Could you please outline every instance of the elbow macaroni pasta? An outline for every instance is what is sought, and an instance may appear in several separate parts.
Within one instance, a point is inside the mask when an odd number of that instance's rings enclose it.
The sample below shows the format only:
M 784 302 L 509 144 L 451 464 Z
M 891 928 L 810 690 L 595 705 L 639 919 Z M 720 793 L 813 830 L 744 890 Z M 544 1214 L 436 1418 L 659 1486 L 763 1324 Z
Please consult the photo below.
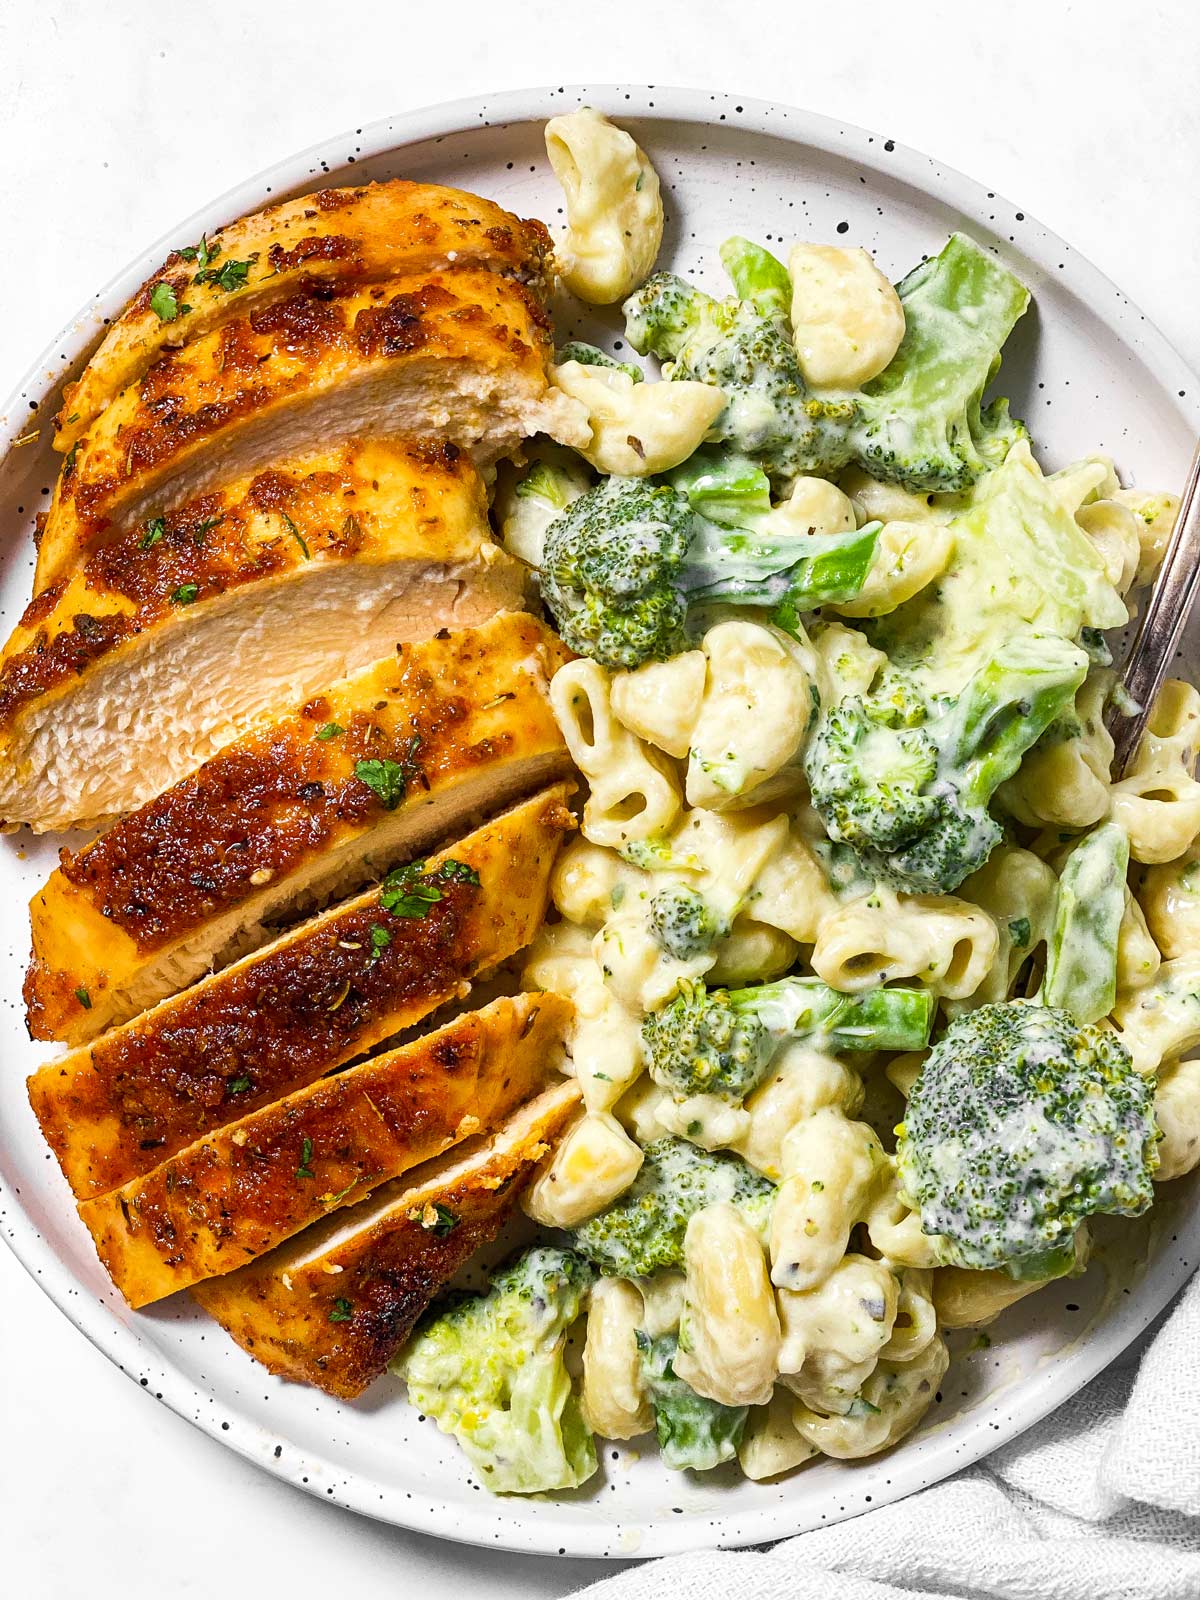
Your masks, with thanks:
M 591 1290 L 583 1355 L 582 1410 L 589 1426 L 605 1438 L 627 1440 L 647 1431 L 653 1426 L 653 1415 L 642 1379 L 637 1334 L 644 1315 L 643 1297 L 634 1283 L 624 1280 L 602 1277 Z
M 686 758 L 703 698 L 708 667 L 707 658 L 702 650 L 693 650 L 663 662 L 648 662 L 634 670 L 614 674 L 611 683 L 611 706 L 616 717 L 631 733 L 678 759 Z
M 794 1126 L 784 1139 L 781 1152 L 784 1177 L 775 1197 L 770 1230 L 771 1277 L 777 1287 L 795 1290 L 811 1289 L 821 1283 L 845 1253 L 851 1230 L 865 1216 L 871 1194 L 885 1168 L 885 1156 L 876 1134 L 866 1123 L 850 1121 L 839 1111 L 826 1107 Z
M 725 405 L 724 392 L 708 384 L 693 382 L 636 383 L 629 374 L 615 368 L 592 367 L 573 360 L 551 368 L 551 383 L 585 409 L 591 433 L 590 442 L 578 452 L 601 473 L 625 477 L 640 477 L 667 471 L 690 458 Z
M 677 780 L 665 761 L 643 745 L 618 722 L 612 712 L 609 674 L 591 659 L 578 659 L 561 668 L 552 679 L 550 692 L 553 710 L 573 760 L 589 782 L 590 792 L 584 809 L 582 832 L 593 844 L 615 846 L 665 833 L 679 816 L 681 801 Z
M 709 629 L 702 645 L 707 662 L 706 685 L 692 732 L 685 793 L 690 806 L 719 810 L 741 808 L 798 785 L 802 775 L 794 765 L 805 739 L 813 707 L 813 683 L 784 635 L 754 622 L 728 621 Z
M 1155 1104 L 1155 1115 L 1163 1136 L 1159 1146 L 1159 1167 L 1155 1175 L 1157 1182 L 1166 1182 L 1192 1171 L 1200 1161 L 1200 1060 L 1180 1061 L 1159 1073 Z
M 950 896 L 898 896 L 886 890 L 880 890 L 846 905 L 823 921 L 810 958 L 814 972 L 833 988 L 850 993 L 895 980 L 914 978 L 939 996 L 961 999 L 974 994 L 995 962 L 1000 942 L 995 923 L 983 910 Z
M 1129 832 L 1132 859 L 1147 864 L 1159 864 L 1179 857 L 1200 833 L 1200 785 L 1193 776 L 1200 733 L 1200 693 L 1192 685 L 1173 680 L 1165 683 L 1151 714 L 1128 776 L 1112 788 L 1112 817 Z
M 626 1190 L 638 1174 L 644 1159 L 642 1150 L 626 1133 L 612 1113 L 586 1110 L 561 1139 L 522 1197 L 523 1208 L 534 1221 L 551 1228 L 572 1228 L 606 1208 Z
M 624 299 L 652 270 L 662 240 L 663 214 L 659 180 L 650 162 L 631 137 L 596 110 L 586 109 L 550 120 L 545 127 L 545 143 L 552 167 L 564 191 L 568 228 L 559 252 L 563 279 L 571 291 L 590 304 L 609 305 Z
M 684 1245 L 685 1286 L 678 1353 L 674 1362 L 675 1372 L 698 1393 L 728 1406 L 765 1404 L 771 1397 L 778 1365 L 780 1338 L 779 1319 L 761 1241 L 739 1212 L 730 1204 L 717 1204 L 696 1212 L 688 1223 Z
M 789 254 L 789 270 L 792 282 L 792 326 L 797 357 L 807 383 L 820 387 L 854 389 L 881 373 L 897 352 L 905 331 L 904 311 L 896 291 L 864 250 L 798 243 Z
M 946 569 L 954 552 L 953 538 L 949 528 L 936 524 L 893 520 L 885 523 L 880 532 L 871 568 L 860 592 L 853 600 L 831 603 L 825 609 L 853 618 L 871 618 L 888 614 L 922 590 Z

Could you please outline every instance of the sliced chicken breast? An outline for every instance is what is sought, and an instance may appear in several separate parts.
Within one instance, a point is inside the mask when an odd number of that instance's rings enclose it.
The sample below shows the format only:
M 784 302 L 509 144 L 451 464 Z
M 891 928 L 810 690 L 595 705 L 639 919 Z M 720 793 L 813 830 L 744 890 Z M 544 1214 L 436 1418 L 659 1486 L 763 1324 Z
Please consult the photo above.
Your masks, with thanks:
M 287 456 L 349 439 L 392 433 L 455 443 L 485 465 L 513 451 L 523 439 L 542 430 L 586 442 L 590 432 L 581 406 L 546 383 L 551 328 L 542 301 L 530 287 L 479 267 L 465 267 L 344 292 L 300 292 L 221 327 L 157 361 L 140 381 L 114 399 L 67 455 L 41 535 L 35 577 L 36 594 L 58 581 L 120 532 L 214 490 L 237 474 L 255 472 Z
M 410 1027 L 450 998 L 466 994 L 472 977 L 501 963 L 529 942 L 546 909 L 549 876 L 562 834 L 574 823 L 564 804 L 571 786 L 558 785 L 509 810 L 443 852 L 321 915 L 226 969 L 32 1075 L 27 1086 L 36 1117 L 77 1199 L 103 1194 L 151 1170 L 195 1140 L 291 1093 Z
M 442 627 L 471 626 L 525 602 L 525 571 L 490 540 L 484 490 L 475 467 L 457 447 L 391 438 L 342 445 L 279 463 L 122 533 L 29 606 L 0 658 L 0 818 L 44 832 L 94 824 L 133 808 L 176 782 L 256 720 L 288 709 L 364 665 L 391 654 L 397 641 L 427 637 Z
M 369 1200 L 308 1230 L 251 1265 L 194 1286 L 192 1295 L 251 1356 L 280 1377 L 313 1385 L 339 1398 L 354 1399 L 380 1374 L 404 1344 L 423 1311 L 477 1249 L 494 1238 L 536 1166 L 580 1100 L 578 1085 L 569 1079 L 549 1089 L 517 1113 L 490 1143 L 454 1153 L 378 1190 Z
M 482 626 L 401 647 L 396 654 L 317 695 L 286 717 L 227 745 L 196 772 L 63 862 L 29 904 L 34 950 L 24 988 L 30 1036 L 80 1044 L 260 946 L 284 920 L 353 890 L 468 822 L 568 773 L 570 762 L 549 704 L 547 684 L 568 653 L 544 624 L 525 613 L 509 612 Z
M 543 288 L 550 249 L 549 236 L 541 222 L 521 220 L 492 202 L 455 189 L 398 179 L 354 188 L 325 189 L 240 218 L 211 236 L 174 250 L 115 321 L 77 381 L 64 386 L 63 407 L 57 419 L 56 448 L 66 452 L 121 390 L 140 379 L 161 355 L 205 335 L 234 316 L 246 316 L 305 287 L 368 283 L 399 275 L 414 275 L 473 264 Z
M 363 1200 L 371 1191 L 474 1135 L 491 1133 L 510 1113 L 544 1087 L 563 1061 L 565 1031 L 573 1008 L 558 996 L 538 995 L 499 1000 L 481 1011 L 464 1014 L 432 1034 L 311 1085 L 200 1140 L 141 1178 L 78 1206 L 102 1262 L 132 1307 L 139 1307 L 209 1277 L 240 1267 L 337 1209 Z

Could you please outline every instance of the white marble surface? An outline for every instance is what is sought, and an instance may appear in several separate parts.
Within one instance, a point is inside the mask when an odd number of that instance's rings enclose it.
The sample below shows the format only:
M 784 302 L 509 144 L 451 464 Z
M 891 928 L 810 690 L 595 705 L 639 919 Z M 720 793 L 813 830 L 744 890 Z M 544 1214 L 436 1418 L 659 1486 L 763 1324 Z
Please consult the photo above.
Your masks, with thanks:
M 425 103 L 530 83 L 629 79 L 736 89 L 854 120 L 940 157 L 992 186 L 1056 229 L 1109 273 L 1200 369 L 1200 321 L 1195 314 L 1200 222 L 1194 187 L 1200 141 L 1200 14 L 1192 1 L 1011 0 L 1001 9 L 936 0 L 899 6 L 879 0 L 827 7 L 752 0 L 648 6 L 644 0 L 608 0 L 588 25 L 539 0 L 508 8 L 462 0 L 451 11 L 403 0 L 214 6 L 167 0 L 0 0 L 0 118 L 8 225 L 0 234 L 0 391 L 8 392 L 62 322 L 138 248 L 240 178 L 330 132 Z M 0 1535 L 6 1592 L 43 1600 L 274 1595 L 480 1597 L 564 1595 L 600 1573 L 597 1566 L 474 1552 L 364 1522 L 304 1497 L 253 1469 L 137 1391 L 67 1324 L 6 1252 L 0 1253 Z

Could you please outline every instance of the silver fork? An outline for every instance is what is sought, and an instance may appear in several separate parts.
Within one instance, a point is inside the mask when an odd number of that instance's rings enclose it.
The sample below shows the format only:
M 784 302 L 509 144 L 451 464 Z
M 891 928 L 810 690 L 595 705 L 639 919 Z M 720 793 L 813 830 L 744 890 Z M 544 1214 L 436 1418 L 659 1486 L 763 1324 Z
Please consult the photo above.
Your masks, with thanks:
M 1115 747 L 1113 770 L 1116 780 L 1126 776 L 1163 683 L 1176 654 L 1200 590 L 1200 445 L 1196 448 L 1182 493 L 1179 511 L 1157 579 L 1154 584 L 1122 673 L 1123 686 L 1137 710 L 1114 716 L 1111 729 Z

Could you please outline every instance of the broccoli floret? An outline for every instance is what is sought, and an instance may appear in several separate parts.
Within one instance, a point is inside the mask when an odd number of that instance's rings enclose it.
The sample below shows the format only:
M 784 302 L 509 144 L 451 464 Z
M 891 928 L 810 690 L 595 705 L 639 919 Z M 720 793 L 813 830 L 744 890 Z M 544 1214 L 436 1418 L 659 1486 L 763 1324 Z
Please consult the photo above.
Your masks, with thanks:
M 934 1015 L 934 999 L 926 989 L 876 988 L 853 994 L 841 994 L 814 978 L 788 978 L 739 990 L 706 989 L 703 983 L 683 981 L 674 1000 L 642 1021 L 642 1037 L 652 1078 L 679 1099 L 706 1093 L 738 1105 L 762 1079 L 778 1047 L 787 1039 L 807 1039 L 826 1051 L 919 1050 L 927 1044 Z
M 833 536 L 773 542 L 717 526 L 694 513 L 685 493 L 641 479 L 609 478 L 577 499 L 547 528 L 541 570 L 542 594 L 568 646 L 609 666 L 629 669 L 651 659 L 665 659 L 688 647 L 691 617 L 702 608 L 722 601 L 768 610 L 779 624 L 795 632 L 799 613 L 858 594 L 870 568 L 880 524 Z
M 692 1214 L 707 1206 L 722 1202 L 733 1203 L 760 1232 L 767 1227 L 775 1186 L 735 1154 L 701 1150 L 686 1140 L 667 1135 L 645 1147 L 645 1160 L 634 1182 L 612 1206 L 580 1226 L 572 1236 L 573 1245 L 607 1275 L 627 1278 L 648 1276 L 661 1268 L 682 1265 L 684 1235 Z
M 672 885 L 657 892 L 650 901 L 649 920 L 652 932 L 663 949 L 679 960 L 687 961 L 707 952 L 726 931 L 713 909 L 697 891 L 685 885 Z
M 984 863 L 1002 833 L 987 809 L 998 786 L 1016 771 L 1022 758 L 1054 718 L 1070 703 L 1089 666 L 1086 653 L 1054 636 L 1025 635 L 1010 640 L 972 677 L 958 699 L 926 697 L 899 673 L 888 678 L 878 693 L 845 698 L 820 718 L 805 759 L 812 801 L 832 839 L 853 846 L 868 874 L 907 892 L 949 892 Z
M 581 1312 L 595 1275 L 589 1263 L 577 1253 L 549 1247 L 532 1248 L 494 1276 L 486 1295 L 459 1295 L 427 1315 L 393 1369 L 406 1380 L 411 1402 L 436 1421 L 440 1429 L 455 1436 L 479 1472 L 481 1483 L 495 1492 L 525 1493 L 573 1487 L 585 1482 L 597 1468 L 595 1449 L 564 1363 L 565 1334 Z
M 1049 1006 L 1068 1010 L 1079 1023 L 1095 1023 L 1111 1011 L 1116 1001 L 1118 940 L 1125 912 L 1130 851 L 1129 837 L 1119 824 L 1107 823 L 1096 827 L 1072 848 L 1062 868 L 1056 898 L 1054 924 L 1047 946 L 1045 978 L 1040 998 Z
M 496 513 L 505 547 L 520 559 L 535 567 L 541 563 L 546 529 L 571 503 L 589 488 L 591 479 L 585 467 L 568 452 L 550 444 L 537 445 L 539 456 L 515 483 L 511 483 L 497 496 Z
M 734 282 L 736 298 L 719 301 L 668 273 L 655 274 L 626 302 L 627 336 L 633 348 L 671 362 L 670 379 L 698 379 L 722 387 L 728 400 L 709 435 L 753 456 L 777 479 L 813 472 L 830 477 L 854 462 L 874 475 L 917 491 L 957 491 L 968 487 L 988 468 L 998 464 L 1025 429 L 1010 418 L 1004 400 L 982 408 L 982 393 L 998 367 L 1001 348 L 1029 301 L 1028 291 L 993 256 L 962 235 L 954 234 L 937 257 L 923 263 L 897 286 L 907 325 L 901 345 L 887 369 L 858 392 L 809 391 L 792 346 L 789 313 L 790 286 L 784 266 L 763 249 L 738 238 L 726 242 L 721 256 Z
M 637 1337 L 642 1378 L 653 1410 L 658 1441 L 664 1462 L 673 1469 L 707 1471 L 734 1457 L 747 1421 L 748 1407 L 730 1407 L 700 1395 L 675 1374 L 673 1362 L 678 1349 L 678 1338 L 670 1332 L 653 1338 L 639 1330 Z
M 793 345 L 786 315 L 763 310 L 754 300 L 733 298 L 717 300 L 670 273 L 656 273 L 624 305 L 627 338 L 633 349 L 671 362 L 670 379 L 700 381 L 722 388 L 727 402 L 708 435 L 758 459 L 773 477 L 787 479 L 803 473 L 835 471 L 850 458 L 844 435 L 855 410 L 851 399 L 817 398 L 808 393 Z
M 581 365 L 618 370 L 628 375 L 635 384 L 644 381 L 644 373 L 636 363 L 618 361 L 599 348 L 583 341 L 570 341 L 556 352 L 556 363 L 561 365 L 573 360 Z
M 896 1151 L 902 1191 L 920 1215 L 924 1232 L 941 1237 L 946 1261 L 973 1269 L 1000 1268 L 1016 1279 L 1048 1278 L 1068 1271 L 1075 1261 L 1074 1235 L 1082 1220 L 1094 1214 L 1140 1215 L 1152 1202 L 1152 1175 L 1158 1163 L 1153 1080 L 1134 1071 L 1129 1053 L 1114 1034 L 1093 1025 L 1079 1025 L 1067 1012 L 1025 1000 L 983 1006 L 955 1021 L 927 1058 L 911 1092 Z

